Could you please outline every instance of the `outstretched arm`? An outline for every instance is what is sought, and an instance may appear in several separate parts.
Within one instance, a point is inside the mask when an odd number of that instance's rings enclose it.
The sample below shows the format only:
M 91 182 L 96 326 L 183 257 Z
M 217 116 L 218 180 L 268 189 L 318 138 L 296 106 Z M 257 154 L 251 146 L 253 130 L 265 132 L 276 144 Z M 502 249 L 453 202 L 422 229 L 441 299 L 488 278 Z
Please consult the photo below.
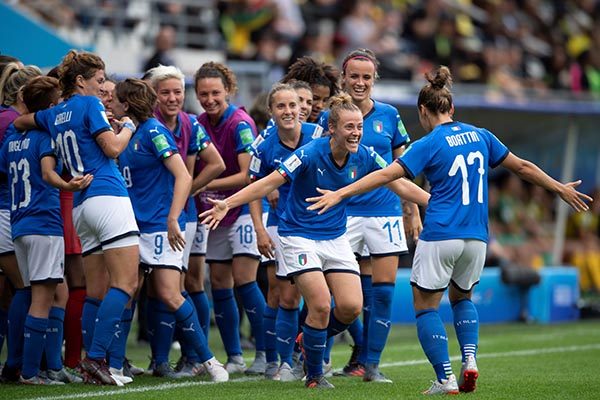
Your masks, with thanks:
M 207 225 L 214 230 L 230 209 L 251 202 L 249 201 L 260 199 L 286 182 L 285 178 L 278 172 L 275 171 L 267 176 L 245 187 L 238 192 L 224 200 L 207 199 L 213 204 L 213 208 L 204 212 L 199 215 L 200 219 L 204 218 L 202 223 Z
M 387 184 L 386 186 L 404 200 L 426 207 L 430 198 L 430 194 L 417 185 L 413 182 L 405 178 L 401 178 L 393 181 Z M 417 206 L 414 204 L 409 204 L 410 208 L 412 209 L 412 206 Z
M 385 168 L 371 173 L 365 176 L 359 180 L 334 192 L 327 191 L 317 188 L 317 189 L 323 196 L 308 198 L 305 201 L 316 203 L 308 207 L 308 210 L 319 210 L 320 215 L 344 199 L 355 195 L 364 193 L 385 185 L 406 175 L 404 169 L 399 163 L 395 162 Z
M 535 164 L 527 160 L 522 159 L 510 152 L 501 165 L 513 172 L 522 179 L 551 191 L 557 194 L 568 204 L 577 211 L 584 211 L 589 209 L 587 202 L 594 201 L 591 197 L 574 189 L 582 182 L 580 180 L 563 184 L 549 176 Z

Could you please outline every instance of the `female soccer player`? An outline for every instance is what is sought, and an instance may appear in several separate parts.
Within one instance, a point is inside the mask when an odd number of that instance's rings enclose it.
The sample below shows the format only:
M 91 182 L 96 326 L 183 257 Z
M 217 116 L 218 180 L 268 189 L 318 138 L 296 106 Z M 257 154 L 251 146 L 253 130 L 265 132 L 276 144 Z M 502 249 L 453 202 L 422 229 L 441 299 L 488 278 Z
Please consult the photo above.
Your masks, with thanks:
M 107 353 L 126 305 L 137 288 L 139 255 L 138 244 L 138 231 L 132 207 L 123 178 L 118 170 L 114 160 L 126 147 L 136 127 L 128 117 L 116 123 L 121 127 L 119 134 L 114 133 L 98 96 L 104 82 L 104 63 L 101 58 L 91 53 L 70 51 L 64 58 L 60 67 L 60 79 L 63 101 L 56 107 L 19 117 L 14 123 L 18 130 L 32 129 L 38 126 L 51 134 L 62 160 L 73 177 L 91 174 L 94 178 L 90 186 L 84 191 L 75 193 L 74 200 L 73 219 L 82 243 L 87 296 L 82 317 L 82 328 L 93 332 L 90 348 L 87 349 L 87 357 L 80 362 L 83 370 L 100 383 L 116 385 L 120 383 L 111 375 L 106 362 Z
M 262 134 L 266 136 L 255 148 L 250 167 L 251 180 L 263 178 L 278 168 L 281 163 L 296 149 L 321 136 L 322 130 L 317 124 L 303 123 L 300 119 L 300 111 L 304 110 L 303 118 L 304 122 L 310 110 L 308 101 L 311 97 L 311 91 L 307 83 L 300 81 L 294 81 L 289 84 L 276 84 L 271 90 L 267 99 L 268 107 L 275 124 Z M 266 267 L 269 281 L 265 322 L 267 367 L 265 373 L 266 379 L 280 379 L 285 382 L 300 379 L 292 373 L 292 356 L 294 341 L 297 330 L 300 295 L 296 287 L 282 275 L 277 280 L 275 264 L 271 263 Z M 282 255 L 278 250 L 278 237 L 277 228 L 279 219 L 285 210 L 290 185 L 286 183 L 279 188 L 277 204 L 269 211 L 265 229 L 262 220 L 255 224 L 259 249 L 264 256 L 276 259 L 279 265 L 283 265 Z M 281 367 L 278 361 L 277 352 L 281 359 Z M 304 95 L 304 101 L 300 101 L 300 95 Z
M 128 115 L 139 126 L 126 149 L 119 157 L 119 165 L 131 198 L 140 232 L 140 260 L 142 267 L 148 271 L 151 286 L 164 307 L 156 325 L 175 323 L 179 325 L 186 342 L 193 344 L 200 361 L 215 382 L 228 381 L 228 374 L 211 352 L 199 323 L 193 303 L 182 296 L 180 288 L 180 275 L 183 266 L 184 234 L 186 215 L 183 210 L 189 196 L 192 180 L 181 157 L 171 134 L 153 115 L 157 96 L 148 83 L 137 79 L 127 79 L 116 85 L 112 106 L 113 112 L 118 119 Z M 159 359 L 159 354 L 153 354 L 157 370 L 161 364 L 168 363 L 168 349 L 172 341 L 173 330 L 170 330 L 170 337 L 166 338 L 167 348 L 165 359 Z
M 408 249 L 404 229 L 416 240 L 422 228 L 418 207 L 413 204 L 404 204 L 406 211 L 404 221 L 401 201 L 385 187 L 378 190 L 351 198 L 348 207 L 348 236 L 353 251 L 359 258 L 361 269 L 361 283 L 364 300 L 364 326 L 362 343 L 356 343 L 350 361 L 343 369 L 343 373 L 350 376 L 363 376 L 364 381 L 391 383 L 377 368 L 391 327 L 391 308 L 400 254 L 406 253 Z M 342 87 L 352 98 L 363 114 L 364 119 L 362 144 L 375 150 L 389 163 L 400 155 L 410 140 L 396 108 L 390 105 L 371 99 L 371 93 L 377 77 L 378 62 L 374 54 L 368 49 L 359 49 L 351 52 L 345 57 L 342 66 Z M 320 125 L 326 128 L 328 114 L 326 111 L 321 118 Z
M 348 95 L 342 94 L 331 99 L 330 137 L 319 138 L 296 150 L 272 173 L 224 200 L 209 199 L 214 207 L 200 215 L 211 228 L 216 228 L 230 209 L 250 201 L 258 199 L 290 180 L 291 184 L 285 211 L 280 218 L 278 229 L 283 263 L 278 270 L 279 275 L 295 281 L 308 306 L 308 313 L 300 340 L 303 344 L 306 356 L 307 374 L 306 386 L 310 388 L 329 388 L 333 387 L 323 376 L 323 355 L 326 339 L 342 331 L 359 315 L 362 305 L 358 265 L 351 251 L 349 243 L 345 235 L 346 224 L 345 203 L 325 218 L 316 213 L 311 214 L 306 209 L 309 204 L 305 199 L 317 193 L 316 188 L 338 188 L 386 165 L 384 160 L 376 153 L 359 144 L 362 133 L 362 114 Z M 416 189 L 414 199 L 425 204 L 429 195 L 412 185 Z M 404 195 L 410 191 L 404 182 L 393 182 L 394 188 Z M 331 293 L 335 300 L 335 308 L 331 311 Z
M 92 180 L 91 175 L 75 178 L 68 182 L 63 181 L 55 171 L 56 166 L 55 151 L 49 135 L 44 132 L 33 130 L 21 133 L 14 131 L 5 141 L 0 154 L 0 168 L 6 173 L 10 183 L 11 226 L 16 255 L 25 287 L 29 287 L 31 291 L 31 302 L 24 327 L 23 360 L 20 382 L 27 384 L 56 384 L 64 382 L 81 382 L 81 378 L 74 376 L 63 369 L 61 360 L 62 336 L 62 327 L 53 325 L 48 318 L 61 322 L 65 307 L 56 307 L 55 298 L 57 285 L 63 281 L 64 247 L 58 190 L 48 185 L 44 179 L 64 190 L 75 191 L 85 189 Z M 49 77 L 37 77 L 30 81 L 22 91 L 23 102 L 28 111 L 34 112 L 57 104 L 60 92 L 57 79 Z M 43 352 L 47 357 L 48 377 L 38 376 Z
M 419 340 L 437 375 L 437 379 L 424 394 L 454 394 L 474 391 L 478 372 L 476 362 L 476 352 L 478 344 L 478 318 L 476 309 L 471 301 L 473 286 L 478 282 L 484 262 L 488 237 L 487 175 L 489 169 L 501 165 L 516 173 L 521 178 L 556 193 L 577 211 L 589 209 L 584 201 L 592 201 L 590 197 L 575 190 L 580 181 L 563 184 L 553 179 L 535 165 L 514 155 L 488 130 L 453 120 L 454 108 L 450 90 L 451 76 L 448 67 L 442 67 L 425 76 L 429 82 L 421 90 L 417 102 L 420 123 L 429 134 L 413 144 L 391 165 L 343 188 L 308 200 L 315 203 L 308 208 L 319 211 L 320 215 L 351 196 L 367 192 L 405 176 L 413 178 L 423 172 L 431 185 L 431 198 L 427 209 L 423 231 L 418 242 L 411 277 Z M 458 383 L 452 372 L 448 350 L 447 335 L 437 310 L 444 291 L 450 284 L 449 295 L 453 310 L 455 330 L 462 352 L 462 366 Z
M 191 186 L 191 193 L 199 190 L 225 170 L 225 165 L 216 148 L 211 142 L 203 127 L 197 121 L 196 116 L 187 114 L 183 110 L 185 95 L 185 78 L 183 74 L 177 67 L 160 65 L 147 71 L 147 79 L 152 85 L 157 95 L 158 102 L 154 113 L 156 118 L 171 132 L 181 156 L 189 173 L 193 176 L 197 158 L 202 161 L 204 166 L 200 172 L 194 179 Z M 210 310 L 208 300 L 203 287 L 203 279 L 204 255 L 189 257 L 194 245 L 194 239 L 197 231 L 206 232 L 206 227 L 197 224 L 197 210 L 193 197 L 189 197 L 185 209 L 186 214 L 185 237 L 186 243 L 183 255 L 183 271 L 182 278 L 185 282 L 182 287 L 184 297 L 189 297 L 195 306 L 203 333 L 208 337 L 210 317 Z M 180 365 L 179 376 L 190 376 L 201 370 L 199 361 L 193 350 L 193 346 L 182 341 L 182 353 L 184 357 L 185 365 Z M 155 334 L 151 339 L 163 340 Z M 166 343 L 168 349 L 172 343 Z
M 23 348 L 22 343 L 24 325 L 31 297 L 31 292 L 28 288 L 24 288 L 14 251 L 14 246 L 11 236 L 10 216 L 9 183 L 3 181 L 0 185 L 0 267 L 10 282 L 16 290 L 10 303 L 7 314 L 0 312 L 0 330 L 2 325 L 6 326 L 7 346 L 7 359 L 2 372 L 2 377 L 9 381 L 15 381 L 19 379 L 18 371 L 21 366 Z M 33 78 L 42 74 L 37 66 L 23 66 L 19 61 L 7 63 L 0 76 L 0 142 L 4 142 L 5 134 L 10 124 L 20 115 L 27 112 L 27 108 L 19 94 L 22 87 Z M 10 291 L 6 290 L 5 295 Z
M 240 296 L 256 342 L 256 354 L 254 363 L 247 371 L 251 374 L 263 374 L 266 369 L 263 319 L 265 300 L 256 282 L 257 269 L 260 257 L 257 246 L 252 221 L 247 207 L 232 208 L 220 228 L 211 232 L 207 241 L 206 260 L 210 268 L 210 275 L 214 305 L 215 319 L 228 356 L 226 367 L 229 373 L 244 372 L 246 367 L 242 357 L 239 334 L 239 317 L 233 293 L 234 284 Z M 211 197 L 224 198 L 236 192 L 247 184 L 251 145 L 256 135 L 255 124 L 243 108 L 239 108 L 229 103 L 229 97 L 235 94 L 237 87 L 235 75 L 228 67 L 219 63 L 209 62 L 202 65 L 195 74 L 194 82 L 197 97 L 205 112 L 198 117 L 198 121 L 202 124 L 225 162 L 226 170 L 218 178 L 213 180 L 205 186 L 199 196 L 199 208 L 202 212 L 212 206 L 207 199 Z M 198 168 L 203 168 L 201 162 Z

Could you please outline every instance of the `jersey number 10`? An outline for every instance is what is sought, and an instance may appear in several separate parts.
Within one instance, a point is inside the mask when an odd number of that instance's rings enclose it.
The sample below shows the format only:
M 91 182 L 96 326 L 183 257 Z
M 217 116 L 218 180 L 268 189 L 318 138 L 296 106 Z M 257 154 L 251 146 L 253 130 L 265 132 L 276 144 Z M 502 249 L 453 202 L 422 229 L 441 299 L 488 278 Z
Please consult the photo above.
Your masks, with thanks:
M 73 130 L 68 130 L 57 135 L 56 142 L 57 147 L 63 161 L 66 165 L 71 175 L 74 177 L 83 176 L 84 168 L 80 155 L 75 133 Z
M 465 163 L 465 157 L 461 154 L 456 156 L 450 169 L 448 175 L 452 177 L 456 175 L 459 170 L 462 177 L 462 205 L 470 205 L 470 190 L 469 186 L 467 165 L 474 165 L 477 159 L 479 162 L 479 166 L 477 170 L 479 177 L 477 196 L 477 203 L 483 203 L 483 178 L 485 173 L 484 162 L 484 155 L 479 151 L 469 153 Z

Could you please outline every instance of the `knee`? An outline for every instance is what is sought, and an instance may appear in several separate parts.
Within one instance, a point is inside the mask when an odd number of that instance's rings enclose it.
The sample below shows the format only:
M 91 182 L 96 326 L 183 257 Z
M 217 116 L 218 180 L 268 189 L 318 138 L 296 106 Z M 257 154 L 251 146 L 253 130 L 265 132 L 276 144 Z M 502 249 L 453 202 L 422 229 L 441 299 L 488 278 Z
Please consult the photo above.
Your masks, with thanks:
M 313 305 L 309 307 L 308 312 L 311 319 L 319 322 L 317 324 L 326 326 L 328 321 L 331 310 L 331 306 L 329 301 L 323 301 Z
M 335 309 L 336 318 L 345 323 L 350 323 L 356 319 L 360 314 L 362 310 L 362 301 L 347 300 L 336 304 Z
M 283 292 L 280 296 L 279 300 L 279 304 L 282 308 L 289 309 L 294 309 L 299 307 L 299 300 L 300 300 L 298 296 L 292 296 L 288 295 L 286 296 Z
M 210 279 L 211 283 L 211 287 L 214 289 L 226 289 L 233 288 L 233 278 L 231 275 L 227 274 L 213 274 L 211 273 Z

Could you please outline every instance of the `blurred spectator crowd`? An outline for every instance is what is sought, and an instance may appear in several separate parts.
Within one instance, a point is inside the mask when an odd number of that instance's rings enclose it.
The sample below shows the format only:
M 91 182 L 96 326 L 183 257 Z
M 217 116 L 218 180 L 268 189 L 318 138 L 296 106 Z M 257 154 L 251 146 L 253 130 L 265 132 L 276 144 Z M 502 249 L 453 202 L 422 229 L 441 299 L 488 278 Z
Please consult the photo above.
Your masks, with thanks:
M 584 92 L 600 93 L 600 0 L 380 0 L 196 0 L 99 0 L 78 2 L 88 4 L 83 10 L 89 13 L 91 3 L 101 10 L 131 9 L 140 3 L 150 3 L 161 10 L 163 17 L 159 23 L 165 25 L 177 24 L 178 18 L 201 20 L 211 15 L 230 59 L 264 60 L 283 70 L 298 57 L 308 55 L 339 65 L 340 58 L 351 49 L 367 47 L 375 51 L 381 62 L 380 74 L 382 78 L 410 80 L 420 78 L 423 72 L 438 64 L 450 65 L 456 81 L 492 85 L 514 94 L 527 89 L 562 89 L 577 93 Z M 57 24 L 90 23 L 79 11 L 69 13 L 68 6 L 75 4 L 69 0 L 43 0 L 43 4 L 53 3 L 52 10 L 64 9 Z M 209 25 L 205 20 L 196 26 L 186 23 L 186 30 L 200 30 Z M 22 0 L 21 3 L 40 3 L 40 0 Z M 182 43 L 192 47 L 203 47 L 195 43 Z M 135 17 L 126 22 L 135 26 Z M 110 24 L 110 19 L 104 19 L 103 24 Z M 208 7 L 213 14 L 204 12 Z M 204 41 L 205 46 L 215 45 Z

